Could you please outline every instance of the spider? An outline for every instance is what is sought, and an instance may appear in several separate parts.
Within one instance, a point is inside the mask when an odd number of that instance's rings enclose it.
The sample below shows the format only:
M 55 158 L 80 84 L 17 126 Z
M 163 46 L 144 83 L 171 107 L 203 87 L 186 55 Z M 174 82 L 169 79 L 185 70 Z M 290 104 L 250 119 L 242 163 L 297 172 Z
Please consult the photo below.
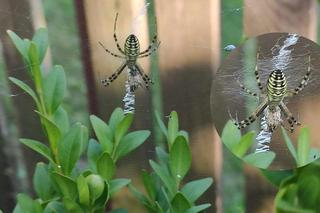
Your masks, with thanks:
M 259 95 L 256 93 L 251 91 L 238 81 L 239 84 L 242 90 L 251 95 L 256 97 L 259 96 L 263 100 L 254 112 L 247 118 L 239 122 L 237 120 L 232 119 L 235 125 L 240 129 L 244 128 L 248 126 L 252 123 L 264 112 L 268 126 L 268 131 L 273 132 L 279 124 L 283 126 L 283 122 L 281 118 L 281 111 L 286 118 L 286 119 L 290 126 L 290 132 L 294 132 L 294 125 L 301 125 L 297 120 L 292 114 L 283 101 L 285 98 L 289 98 L 296 95 L 301 91 L 302 91 L 307 84 L 309 80 L 311 72 L 311 65 L 310 63 L 311 59 L 310 54 L 308 58 L 309 64 L 306 73 L 300 83 L 294 90 L 288 90 L 286 77 L 282 70 L 278 69 L 272 71 L 267 80 L 266 88 L 263 88 L 262 84 L 260 80 L 259 72 L 257 63 L 259 58 L 259 51 L 256 56 L 256 64 L 254 73 L 256 79 L 257 85 L 261 93 Z
M 153 83 L 149 76 L 145 74 L 141 66 L 137 63 L 137 59 L 150 56 L 154 51 L 156 51 L 160 44 L 157 40 L 157 35 L 154 36 L 150 44 L 146 50 L 140 52 L 140 46 L 138 38 L 134 34 L 130 34 L 126 39 L 124 47 L 124 51 L 119 45 L 116 33 L 116 28 L 118 13 L 116 15 L 114 26 L 114 32 L 113 36 L 118 50 L 119 50 L 122 55 L 118 55 L 113 53 L 109 50 L 100 42 L 99 43 L 104 49 L 108 53 L 115 57 L 125 59 L 125 60 L 117 70 L 109 77 L 100 81 L 105 87 L 111 84 L 122 72 L 127 66 L 129 75 L 133 81 L 131 79 L 129 82 L 131 91 L 134 92 L 141 84 L 138 80 L 140 75 L 144 82 L 147 89 L 149 88 L 149 84 L 153 84 Z

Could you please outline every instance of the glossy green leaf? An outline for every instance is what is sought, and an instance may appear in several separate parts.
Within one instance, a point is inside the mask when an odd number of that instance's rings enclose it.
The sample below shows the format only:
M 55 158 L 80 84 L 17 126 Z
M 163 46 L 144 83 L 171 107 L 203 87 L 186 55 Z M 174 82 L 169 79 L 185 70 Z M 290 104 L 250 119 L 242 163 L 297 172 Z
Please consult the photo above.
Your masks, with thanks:
M 90 139 L 89 142 L 87 154 L 88 158 L 88 162 L 90 166 L 91 169 L 93 169 L 93 171 L 97 171 L 96 163 L 97 163 L 99 157 L 102 155 L 103 151 L 101 145 L 96 140 L 92 139 Z
M 90 194 L 90 199 L 92 204 L 95 200 L 96 200 L 101 196 L 103 192 L 105 187 L 105 183 L 102 177 L 101 177 L 98 175 L 92 174 L 86 177 L 86 182 L 87 182 Z
M 265 151 L 267 152 L 254 153 L 247 155 L 243 158 L 244 161 L 250 164 L 259 168 L 265 169 L 269 167 L 270 163 L 271 164 L 275 157 L 275 153 L 270 151 Z
M 130 179 L 121 178 L 119 179 L 114 179 L 110 181 L 110 190 L 109 192 L 111 197 L 121 189 L 124 187 L 129 185 L 131 181 Z
M 65 109 L 61 106 L 60 105 L 56 111 L 55 112 L 53 116 L 55 118 L 53 119 L 55 124 L 56 124 L 60 131 L 63 135 L 67 133 L 69 130 L 70 125 L 69 122 L 68 114 Z
M 150 160 L 149 162 L 152 168 L 162 181 L 166 187 L 169 191 L 171 195 L 173 195 L 175 194 L 177 190 L 177 185 L 176 187 L 175 181 L 165 168 L 154 162 L 155 161 Z
M 292 156 L 297 163 L 297 153 L 291 140 L 286 131 L 282 126 L 281 128 L 282 134 L 284 138 L 284 140 Z
M 22 56 L 24 60 L 28 61 L 28 49 L 25 43 L 17 34 L 10 30 L 7 30 L 7 33 L 17 49 Z
M 155 200 L 156 198 L 157 191 L 156 190 L 156 185 L 157 183 L 155 177 L 144 170 L 141 173 L 141 175 L 144 187 L 148 195 L 151 200 Z
M 66 89 L 66 82 L 64 70 L 62 66 L 55 65 L 53 68 L 47 75 L 44 79 L 43 89 L 44 95 L 44 102 L 47 110 L 49 114 L 53 114 L 57 109 L 63 100 Z
M 113 148 L 113 134 L 110 127 L 103 121 L 101 119 L 94 115 L 90 115 L 90 120 L 97 138 L 102 145 L 104 151 L 106 151 L 110 154 Z
M 261 173 L 273 184 L 278 187 L 279 187 L 282 182 L 283 181 L 289 177 L 293 175 L 293 170 L 276 171 L 262 170 L 261 168 Z
M 211 178 L 205 178 L 203 179 L 192 181 L 186 184 L 181 190 L 181 191 L 188 200 L 193 203 L 198 199 L 199 199 L 202 194 L 210 187 L 213 182 L 213 179 Z
M 192 206 L 191 205 L 187 199 L 182 193 L 178 192 L 174 197 L 171 203 L 172 207 L 172 212 L 177 213 L 185 213 L 187 209 L 188 209 Z
M 233 153 L 234 154 L 240 158 L 242 158 L 247 152 L 251 147 L 254 141 L 255 132 L 252 131 L 247 133 L 243 136 L 242 136 L 238 144 L 234 146 L 232 150 L 231 150 Z
M 115 171 L 116 167 L 114 162 L 108 152 L 104 152 L 99 158 L 97 161 L 97 171 L 100 176 L 109 181 L 110 180 L 111 180 L 115 173 Z
M 39 101 L 35 93 L 32 88 L 30 88 L 27 84 L 20 80 L 13 77 L 9 77 L 9 80 L 19 87 L 29 95 L 30 95 L 35 102 L 38 108 L 40 105 Z
M 226 124 L 222 132 L 222 136 L 221 137 L 223 143 L 232 151 L 234 146 L 235 148 L 241 139 L 241 133 L 240 131 L 234 124 L 230 119 Z
M 130 113 L 123 118 L 116 127 L 115 132 L 115 143 L 118 144 L 122 138 L 126 133 L 131 125 L 133 120 L 133 115 L 134 114 Z
M 155 111 L 155 117 L 159 127 L 160 127 L 161 130 L 163 134 L 167 137 L 168 135 L 168 131 L 164 123 L 163 122 L 161 117 L 160 116 L 158 111 Z
M 116 108 L 112 113 L 109 120 L 109 125 L 112 131 L 114 132 L 119 123 L 123 120 L 124 116 L 123 110 L 120 108 Z
M 67 213 L 62 203 L 57 201 L 51 201 L 51 202 L 47 204 L 45 208 L 43 213 Z
M 50 176 L 49 172 L 48 165 L 45 164 L 41 162 L 37 163 L 35 171 L 33 178 L 33 185 L 36 192 L 39 198 L 40 198 L 44 201 L 46 201 L 52 199 L 53 196 L 54 198 L 55 190 L 55 189 Z
M 39 50 L 39 59 L 40 63 L 42 62 L 45 56 L 46 51 L 48 47 L 48 33 L 46 29 L 44 28 L 39 28 L 35 33 L 33 37 L 32 41 L 36 43 Z
M 189 145 L 184 137 L 180 136 L 177 136 L 171 148 L 171 150 L 169 154 L 169 163 L 171 171 L 175 178 L 180 181 L 182 180 L 189 170 L 191 166 L 191 153 Z
M 171 148 L 171 146 L 174 142 L 177 136 L 179 129 L 179 125 L 178 116 L 177 112 L 173 111 L 170 114 L 168 124 L 168 141 Z
M 18 194 L 17 198 L 18 208 L 17 208 L 12 212 L 17 213 L 19 212 L 24 213 L 42 213 L 42 208 L 39 202 L 35 201 L 27 195 L 25 194 Z
M 97 209 L 101 208 L 103 210 L 105 209 L 108 199 L 109 201 L 110 195 L 109 188 L 110 188 L 109 184 L 105 181 L 104 180 L 105 187 L 104 185 L 104 190 L 100 196 L 95 202 L 94 205 Z
M 53 152 L 57 150 L 57 146 L 58 142 L 61 138 L 61 132 L 57 125 L 51 119 L 37 111 L 35 111 L 36 113 L 40 115 L 42 122 L 45 126 L 46 128 L 47 134 L 49 138 L 51 148 L 51 152 L 53 149 Z
M 201 212 L 206 209 L 210 207 L 212 205 L 208 203 L 207 204 L 203 204 L 196 206 L 194 206 L 188 209 L 185 213 L 196 213 Z
M 139 130 L 141 131 L 137 131 L 131 132 L 124 136 L 120 141 L 115 151 L 115 158 L 113 159 L 117 160 L 125 156 L 134 150 L 146 141 L 150 134 L 150 131 L 146 130 Z
M 42 75 L 40 67 L 39 54 L 38 47 L 37 49 L 36 43 L 35 43 L 31 41 L 28 50 L 28 55 L 30 62 L 30 67 L 33 79 L 37 89 L 37 87 L 42 87 L 39 85 L 43 85 L 42 82 Z
M 40 154 L 46 158 L 50 161 L 54 163 L 53 157 L 52 157 L 50 149 L 44 144 L 38 141 L 30 139 L 23 139 L 23 138 L 19 140 L 22 143 L 33 150 Z
M 74 124 L 69 131 L 61 141 L 59 142 L 58 147 L 58 154 L 61 166 L 63 173 L 69 175 L 72 171 L 81 154 L 81 148 L 82 130 L 83 132 L 82 125 L 79 123 Z
M 91 205 L 90 204 L 90 194 L 88 185 L 84 176 L 83 175 L 79 175 L 77 179 L 77 187 L 79 196 L 79 200 L 80 204 L 87 206 Z
M 53 171 L 52 176 L 59 188 L 61 193 L 62 193 L 65 198 L 70 198 L 68 199 L 75 200 L 77 197 L 77 186 L 74 180 L 73 180 L 69 177 Z
M 298 140 L 297 157 L 297 163 L 298 167 L 300 167 L 305 165 L 309 163 L 308 161 L 309 157 L 310 147 L 310 133 L 309 129 L 306 128 L 302 128 L 300 132 Z
M 158 159 L 161 166 L 165 166 L 168 165 L 169 159 L 169 155 L 163 150 L 164 149 L 160 147 L 156 147 L 156 153 L 157 159 Z

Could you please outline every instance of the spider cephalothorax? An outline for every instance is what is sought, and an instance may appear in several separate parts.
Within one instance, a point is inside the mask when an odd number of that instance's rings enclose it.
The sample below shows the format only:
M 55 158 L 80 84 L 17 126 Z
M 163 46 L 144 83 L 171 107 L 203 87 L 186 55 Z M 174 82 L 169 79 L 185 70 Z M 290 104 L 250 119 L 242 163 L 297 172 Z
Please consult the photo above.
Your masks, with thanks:
M 294 124 L 299 125 L 301 124 L 295 118 L 289 110 L 283 101 L 286 98 L 291 97 L 298 94 L 307 84 L 311 73 L 310 56 L 308 57 L 309 65 L 306 73 L 298 86 L 293 90 L 289 90 L 287 87 L 287 82 L 286 77 L 282 70 L 277 69 L 277 70 L 272 71 L 267 80 L 266 89 L 264 89 L 261 83 L 257 64 L 258 62 L 259 54 L 258 52 L 257 59 L 255 69 L 255 75 L 257 84 L 259 89 L 261 93 L 259 95 L 262 99 L 262 101 L 255 111 L 247 118 L 239 122 L 235 120 L 233 120 L 236 126 L 240 129 L 246 127 L 252 123 L 264 112 L 268 126 L 269 131 L 273 132 L 278 125 L 283 125 L 283 121 L 281 117 L 281 113 L 283 113 L 287 120 L 290 126 L 290 131 L 293 132 L 294 130 Z M 241 88 L 246 92 L 254 96 L 258 96 L 257 93 L 251 91 L 239 82 Z
M 150 56 L 158 47 L 160 43 L 157 40 L 157 35 L 154 36 L 150 44 L 146 50 L 140 52 L 140 46 L 138 38 L 134 34 L 130 34 L 126 39 L 123 51 L 119 44 L 116 33 L 116 26 L 118 14 L 117 14 L 115 19 L 114 28 L 114 35 L 113 35 L 117 48 L 122 55 L 118 55 L 113 53 L 109 50 L 100 42 L 99 43 L 105 50 L 108 53 L 115 57 L 126 59 L 123 63 L 111 76 L 101 81 L 104 86 L 110 85 L 122 72 L 128 66 L 128 74 L 131 75 L 128 83 L 132 82 L 131 90 L 133 91 L 136 90 L 141 83 L 137 81 L 140 78 L 142 78 L 145 84 L 146 88 L 149 88 L 149 84 L 153 82 L 147 74 L 146 75 L 140 65 L 137 63 L 137 59 Z

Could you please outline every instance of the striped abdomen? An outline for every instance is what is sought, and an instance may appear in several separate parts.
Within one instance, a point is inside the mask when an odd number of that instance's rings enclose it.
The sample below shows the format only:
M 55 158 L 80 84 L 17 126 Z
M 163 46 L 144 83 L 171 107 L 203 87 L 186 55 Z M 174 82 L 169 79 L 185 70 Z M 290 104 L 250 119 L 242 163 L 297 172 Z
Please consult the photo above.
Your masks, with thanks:
M 287 87 L 287 83 L 285 74 L 280 70 L 274 70 L 270 75 L 268 79 L 267 86 L 267 92 L 270 110 L 271 109 L 275 107 L 278 106 L 283 99 L 286 93 Z
M 128 36 L 125 43 L 124 51 L 127 59 L 128 65 L 128 66 L 133 65 L 134 65 L 136 60 L 139 55 L 140 51 L 140 47 L 138 38 L 134 35 L 132 34 Z

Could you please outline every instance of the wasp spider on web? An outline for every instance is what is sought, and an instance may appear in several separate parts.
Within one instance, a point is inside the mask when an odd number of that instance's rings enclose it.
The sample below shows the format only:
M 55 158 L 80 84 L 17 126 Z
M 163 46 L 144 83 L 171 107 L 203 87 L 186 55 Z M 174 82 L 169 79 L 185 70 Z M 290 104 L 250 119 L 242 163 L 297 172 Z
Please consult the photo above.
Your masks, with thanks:
M 301 91 L 302 91 L 307 84 L 309 80 L 311 72 L 311 58 L 309 54 L 308 59 L 309 64 L 306 72 L 303 78 L 297 87 L 292 90 L 288 89 L 288 83 L 286 79 L 286 76 L 282 70 L 278 69 L 271 72 L 267 80 L 266 86 L 264 88 L 260 80 L 259 69 L 258 67 L 259 51 L 256 56 L 256 64 L 254 73 L 257 85 L 260 91 L 260 94 L 253 92 L 242 84 L 238 82 L 242 90 L 251 95 L 257 97 L 261 98 L 262 101 L 253 113 L 247 118 L 241 121 L 236 120 L 232 119 L 235 125 L 240 129 L 244 128 L 248 126 L 252 123 L 263 113 L 266 119 L 268 127 L 268 131 L 273 132 L 277 126 L 282 125 L 283 127 L 282 112 L 290 126 L 290 132 L 294 132 L 294 125 L 301 125 L 298 121 L 292 114 L 284 102 L 284 99 L 289 98 L 296 95 Z
M 157 39 L 157 35 L 154 35 L 153 39 L 152 39 L 151 43 L 146 50 L 140 52 L 140 46 L 138 38 L 134 34 L 130 34 L 126 39 L 124 47 L 124 51 L 119 45 L 116 33 L 116 27 L 118 14 L 117 12 L 114 24 L 114 33 L 113 35 L 117 48 L 121 54 L 119 55 L 112 52 L 108 49 L 100 42 L 99 43 L 104 49 L 108 53 L 115 57 L 124 59 L 125 60 L 117 70 L 109 77 L 100 81 L 105 86 L 110 85 L 122 72 L 127 66 L 128 69 L 130 89 L 133 93 L 139 86 L 142 86 L 140 79 L 142 78 L 144 82 L 147 89 L 149 88 L 149 84 L 154 84 L 150 78 L 143 70 L 141 66 L 137 63 L 137 59 L 150 56 L 154 51 L 156 51 L 160 44 Z

